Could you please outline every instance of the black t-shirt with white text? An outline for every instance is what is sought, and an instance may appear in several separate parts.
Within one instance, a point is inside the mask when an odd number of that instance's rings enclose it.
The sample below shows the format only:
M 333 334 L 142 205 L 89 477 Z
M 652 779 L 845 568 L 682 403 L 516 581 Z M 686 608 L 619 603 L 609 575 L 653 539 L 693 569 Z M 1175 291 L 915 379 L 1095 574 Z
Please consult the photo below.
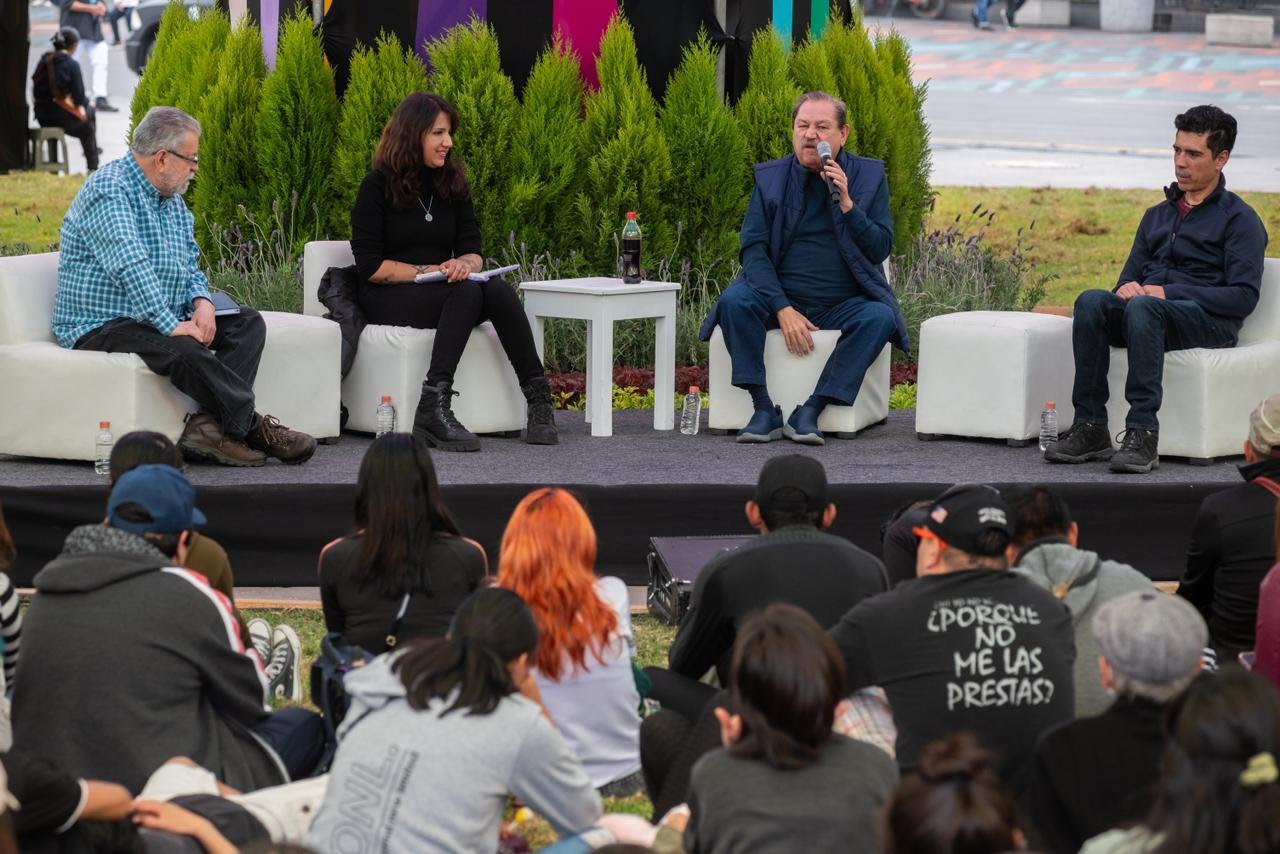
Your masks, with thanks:
M 858 604 L 830 631 L 846 662 L 850 691 L 877 684 L 886 691 L 897 728 L 897 760 L 903 769 L 911 768 L 925 744 L 959 730 L 974 731 L 985 746 L 997 754 L 997 768 L 1006 781 L 1015 785 L 1029 762 L 1039 737 L 1048 727 L 1072 717 L 1074 704 L 1072 667 L 1075 655 L 1070 611 L 1048 591 L 1016 573 L 986 569 L 970 569 L 916 578 Z

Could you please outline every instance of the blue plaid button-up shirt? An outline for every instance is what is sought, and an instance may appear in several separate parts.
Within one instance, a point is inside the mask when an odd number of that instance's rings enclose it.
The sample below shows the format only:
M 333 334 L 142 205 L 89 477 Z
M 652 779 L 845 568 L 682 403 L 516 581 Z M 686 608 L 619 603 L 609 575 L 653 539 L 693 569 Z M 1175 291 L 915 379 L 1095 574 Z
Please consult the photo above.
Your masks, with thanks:
M 198 267 L 199 251 L 193 235 L 193 217 L 180 196 L 162 197 L 144 174 L 131 153 L 93 172 L 76 196 L 62 223 L 57 289 L 51 328 L 62 346 L 71 349 L 80 338 L 116 318 L 129 318 L 149 324 L 166 336 L 192 315 L 195 298 L 209 298 L 208 280 Z

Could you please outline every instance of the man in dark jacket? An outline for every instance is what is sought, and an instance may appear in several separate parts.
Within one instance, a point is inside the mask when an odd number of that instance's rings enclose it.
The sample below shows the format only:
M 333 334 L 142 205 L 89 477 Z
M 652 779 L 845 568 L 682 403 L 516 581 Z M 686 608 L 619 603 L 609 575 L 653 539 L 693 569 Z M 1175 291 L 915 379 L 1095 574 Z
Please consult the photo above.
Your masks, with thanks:
M 60 127 L 69 135 L 78 138 L 82 146 L 88 172 L 94 171 L 99 166 L 99 154 L 96 139 L 95 112 L 86 95 L 80 67 L 71 55 L 79 41 L 79 36 L 75 29 L 66 26 L 53 35 L 52 42 L 54 49 L 42 55 L 32 75 L 32 90 L 35 118 L 42 127 Z
M 1166 201 L 1147 209 L 1140 224 L 1128 259 L 1112 291 L 1090 290 L 1081 294 L 1075 302 L 1073 332 L 1075 369 L 1073 426 L 1043 452 L 1046 460 L 1068 464 L 1110 459 L 1112 472 L 1145 473 L 1158 466 L 1158 412 L 1161 404 L 1164 354 L 1168 350 L 1234 347 L 1244 318 L 1252 312 L 1258 300 L 1268 234 L 1253 208 L 1227 189 L 1222 172 L 1235 145 L 1236 119 L 1215 106 L 1201 105 L 1175 117 L 1174 161 L 1176 182 L 1165 189 Z M 1119 450 L 1112 447 L 1107 417 L 1109 349 L 1112 345 L 1128 349 L 1128 370 L 1125 395 L 1130 406 Z
M 1274 525 L 1277 498 L 1280 494 L 1280 395 L 1271 395 L 1251 413 L 1248 439 L 1244 444 L 1245 464 L 1239 468 L 1245 483 L 1213 493 L 1203 500 L 1193 527 L 1185 572 L 1177 593 L 1194 605 L 1208 623 L 1210 642 L 1221 661 L 1232 661 L 1239 652 L 1253 649 L 1260 584 L 1276 560 Z
M 1162 720 L 1165 705 L 1183 692 L 1201 668 L 1207 629 L 1196 611 L 1174 596 L 1153 590 L 1130 592 L 1103 603 L 1092 620 L 1091 630 L 1101 656 L 1095 660 L 1101 683 L 1117 699 L 1101 714 L 1067 722 L 1045 734 L 1038 746 L 1023 796 L 1034 849 L 1053 854 L 1075 854 L 1087 839 L 1112 828 L 1143 820 L 1152 805 L 1165 738 Z
M 906 350 L 907 331 L 900 309 L 880 266 L 891 250 L 894 238 L 883 162 L 854 156 L 842 150 L 849 133 L 844 102 L 824 92 L 809 92 L 799 98 L 793 111 L 793 155 L 755 166 L 755 186 L 740 234 L 741 276 L 722 293 L 701 329 L 705 341 L 719 324 L 732 360 L 732 383 L 750 392 L 755 412 L 738 436 L 738 442 L 768 442 L 783 436 L 804 444 L 824 444 L 817 418 L 828 404 L 852 405 L 866 372 L 889 340 Z M 773 404 L 765 384 L 764 345 L 767 330 L 782 329 L 789 352 L 803 356 L 813 351 L 812 330 L 839 330 L 841 334 L 811 397 L 784 421 L 781 409 Z M 820 142 L 830 146 L 830 158 L 825 164 L 818 152 Z
M 35 576 L 36 594 L 27 613 L 12 710 L 15 748 L 41 754 L 74 775 L 119 782 L 136 793 L 160 764 L 177 755 L 190 757 L 232 787 L 246 791 L 286 782 L 315 768 L 323 743 L 323 728 L 317 715 L 297 707 L 272 714 L 266 700 L 267 681 L 259 660 L 245 652 L 230 603 L 197 574 L 182 567 L 191 528 L 206 519 L 194 505 L 194 490 L 177 469 L 152 463 L 123 474 L 111 492 L 107 524 L 81 526 L 70 533 L 62 553 Z

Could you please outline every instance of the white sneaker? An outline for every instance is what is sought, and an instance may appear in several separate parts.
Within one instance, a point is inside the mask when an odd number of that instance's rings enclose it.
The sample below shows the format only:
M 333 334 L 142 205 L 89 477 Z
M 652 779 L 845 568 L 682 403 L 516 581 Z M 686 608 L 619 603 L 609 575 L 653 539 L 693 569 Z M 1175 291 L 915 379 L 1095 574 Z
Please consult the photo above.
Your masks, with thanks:
M 271 659 L 265 671 L 269 679 L 269 693 L 273 696 L 281 697 L 292 702 L 299 702 L 303 699 L 300 675 L 301 645 L 300 640 L 294 629 L 284 623 L 276 626 L 271 635 Z
M 257 653 L 264 667 L 269 663 L 271 655 L 272 637 L 272 631 L 268 622 L 260 617 L 249 621 L 247 625 L 252 647 Z

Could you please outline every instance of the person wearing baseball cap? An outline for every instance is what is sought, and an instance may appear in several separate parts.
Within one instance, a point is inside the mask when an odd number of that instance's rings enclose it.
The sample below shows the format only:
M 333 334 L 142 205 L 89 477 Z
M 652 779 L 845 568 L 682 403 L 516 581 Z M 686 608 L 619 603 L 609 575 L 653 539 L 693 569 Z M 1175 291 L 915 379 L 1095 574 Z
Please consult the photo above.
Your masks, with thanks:
M 795 605 L 813 616 L 821 626 L 829 626 L 857 602 L 888 589 L 881 560 L 828 530 L 838 514 L 830 499 L 825 468 L 816 458 L 800 454 L 785 454 L 768 459 L 760 471 L 754 496 L 744 504 L 745 518 L 760 535 L 715 556 L 697 575 L 689 604 L 669 653 L 669 670 L 649 668 L 652 686 L 649 696 L 662 703 L 662 711 L 646 720 L 641 729 L 641 753 L 650 795 L 660 809 L 683 802 L 688 776 L 688 763 L 679 780 L 650 773 L 655 767 L 665 773 L 673 762 L 670 750 L 654 747 L 672 741 L 655 734 L 664 728 L 687 729 L 702 713 L 711 714 L 707 704 L 716 689 L 698 680 L 714 668 L 724 685 L 738 627 L 750 614 L 778 602 Z M 712 734 L 705 750 L 720 746 L 713 725 L 702 732 Z
M 1210 642 L 1220 661 L 1233 661 L 1240 652 L 1254 649 L 1259 586 L 1275 561 L 1274 516 L 1280 491 L 1280 393 L 1262 400 L 1250 415 L 1247 437 L 1243 445 L 1245 463 L 1238 469 L 1245 482 L 1213 493 L 1203 500 L 1193 525 L 1184 574 L 1177 593 L 1194 605 L 1208 624 Z
M 182 473 L 168 465 L 146 464 L 122 474 L 111 491 L 106 522 L 76 527 L 66 540 L 62 553 L 34 576 L 36 592 L 27 611 L 12 705 L 14 743 L 47 759 L 74 776 L 118 782 L 134 792 L 142 788 L 152 771 L 173 756 L 187 756 L 202 766 L 218 770 L 223 783 L 245 792 L 309 774 L 323 750 L 324 726 L 316 714 L 296 707 L 272 713 L 266 697 L 267 681 L 260 659 L 245 652 L 230 602 L 211 588 L 204 577 L 182 566 L 191 529 L 208 521 L 195 503 L 195 491 Z
M 1102 714 L 1075 719 L 1047 732 L 1037 749 L 1027 787 L 1027 804 L 1037 836 L 1032 839 L 1039 851 L 1078 851 L 1086 840 L 1111 828 L 1143 820 L 1149 811 L 1166 737 L 1162 721 L 1168 704 L 1182 693 L 1201 670 L 1208 629 L 1196 609 L 1179 597 L 1151 589 L 1125 593 L 1099 605 L 1088 628 L 1096 642 L 1095 676 L 1115 700 Z
M 1019 787 L 1040 733 L 1072 716 L 1074 643 L 1070 612 L 1052 594 L 1020 574 L 1008 572 L 1005 551 L 1011 536 L 1008 505 L 993 487 L 977 484 L 961 484 L 946 491 L 932 502 L 915 532 L 920 539 L 916 561 L 917 577 L 854 606 L 830 631 L 846 662 L 850 691 L 877 685 L 886 691 L 897 728 L 896 756 L 903 770 L 912 768 L 923 745 L 957 731 L 970 730 L 997 756 L 996 768 L 1008 785 Z

